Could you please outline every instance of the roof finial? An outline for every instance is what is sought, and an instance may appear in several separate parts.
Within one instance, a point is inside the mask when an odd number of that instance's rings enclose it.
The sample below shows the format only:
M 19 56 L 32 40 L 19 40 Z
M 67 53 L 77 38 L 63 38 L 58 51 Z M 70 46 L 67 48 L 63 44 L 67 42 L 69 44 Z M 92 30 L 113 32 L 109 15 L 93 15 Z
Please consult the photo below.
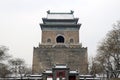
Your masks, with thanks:
M 48 10 L 47 13 L 50 14 L 50 10 Z
M 71 10 L 71 14 L 75 13 L 73 12 L 75 11 Z

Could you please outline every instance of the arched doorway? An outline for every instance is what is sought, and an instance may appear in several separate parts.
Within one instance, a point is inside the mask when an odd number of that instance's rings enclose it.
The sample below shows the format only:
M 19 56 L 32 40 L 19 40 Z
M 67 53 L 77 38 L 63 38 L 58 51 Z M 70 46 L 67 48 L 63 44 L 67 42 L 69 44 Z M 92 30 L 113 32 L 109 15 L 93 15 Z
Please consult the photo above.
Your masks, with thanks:
M 64 43 L 64 37 L 63 36 L 59 36 L 56 38 L 56 42 L 59 43 Z

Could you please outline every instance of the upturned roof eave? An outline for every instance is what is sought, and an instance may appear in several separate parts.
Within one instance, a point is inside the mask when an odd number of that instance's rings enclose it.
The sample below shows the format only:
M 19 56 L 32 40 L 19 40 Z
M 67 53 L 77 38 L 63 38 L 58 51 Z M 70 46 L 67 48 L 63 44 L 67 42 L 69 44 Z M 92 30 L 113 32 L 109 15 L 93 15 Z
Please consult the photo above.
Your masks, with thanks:
M 68 25 L 62 24 L 64 25 L 59 24 L 61 25 L 56 24 L 55 26 L 55 24 L 53 25 L 44 24 L 40 24 L 40 27 L 42 31 L 44 27 L 45 28 L 54 27 L 52 28 L 57 27 L 66 27 L 73 28 L 77 28 L 79 30 L 81 26 L 81 24 L 73 24 L 75 25 L 68 24 L 70 25 L 66 24 Z
M 57 22 L 58 21 L 64 21 L 66 22 L 69 21 L 67 22 L 71 21 L 75 21 L 77 23 L 79 19 L 79 18 L 67 19 L 54 19 L 42 18 L 43 22 L 43 23 L 51 21 L 55 22 L 53 21 Z
M 81 26 L 81 24 L 40 24 L 40 26 Z

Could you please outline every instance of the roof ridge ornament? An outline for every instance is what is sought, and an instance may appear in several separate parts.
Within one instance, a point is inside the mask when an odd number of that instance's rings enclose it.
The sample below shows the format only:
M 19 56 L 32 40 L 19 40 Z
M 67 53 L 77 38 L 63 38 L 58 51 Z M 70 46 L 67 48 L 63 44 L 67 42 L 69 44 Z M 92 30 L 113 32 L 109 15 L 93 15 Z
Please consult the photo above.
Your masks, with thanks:
M 47 13 L 50 14 L 50 10 L 48 10 Z
M 75 11 L 71 10 L 71 14 L 75 13 L 73 12 Z

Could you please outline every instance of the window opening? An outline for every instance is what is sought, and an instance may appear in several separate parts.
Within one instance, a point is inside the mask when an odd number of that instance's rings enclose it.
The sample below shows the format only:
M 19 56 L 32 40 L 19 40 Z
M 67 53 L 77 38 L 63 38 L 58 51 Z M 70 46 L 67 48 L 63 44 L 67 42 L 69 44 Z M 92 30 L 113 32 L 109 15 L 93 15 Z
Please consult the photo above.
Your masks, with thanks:
M 73 39 L 70 39 L 70 43 L 73 43 L 74 42 Z
M 62 36 L 58 36 L 56 39 L 57 43 L 64 43 L 64 37 Z
M 51 41 L 51 39 L 47 39 L 47 42 L 50 43 Z

